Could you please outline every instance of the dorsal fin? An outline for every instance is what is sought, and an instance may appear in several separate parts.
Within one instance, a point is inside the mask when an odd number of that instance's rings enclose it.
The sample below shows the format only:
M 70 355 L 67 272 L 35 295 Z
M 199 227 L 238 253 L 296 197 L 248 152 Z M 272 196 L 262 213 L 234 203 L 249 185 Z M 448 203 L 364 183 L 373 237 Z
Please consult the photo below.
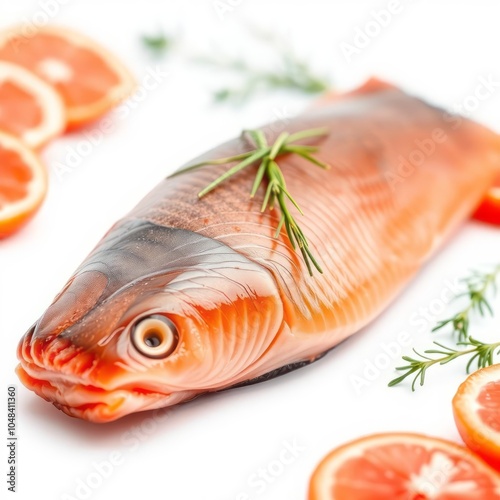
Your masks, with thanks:
M 359 87 L 347 92 L 340 92 L 332 90 L 327 92 L 317 99 L 312 105 L 313 108 L 328 103 L 346 99 L 357 96 L 374 93 L 386 90 L 397 89 L 394 85 L 375 77 L 371 77 Z

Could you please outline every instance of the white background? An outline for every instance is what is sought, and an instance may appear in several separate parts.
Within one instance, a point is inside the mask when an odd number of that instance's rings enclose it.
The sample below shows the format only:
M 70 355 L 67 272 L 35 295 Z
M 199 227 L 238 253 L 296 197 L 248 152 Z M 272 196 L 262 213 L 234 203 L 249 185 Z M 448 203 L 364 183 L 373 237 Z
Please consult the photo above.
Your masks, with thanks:
M 291 93 L 257 94 L 246 107 L 212 105 L 210 92 L 227 82 L 224 75 L 186 62 L 190 56 L 221 51 L 264 65 L 272 62 L 271 55 L 246 36 L 245 25 L 259 24 L 285 36 L 298 52 L 320 72 L 330 75 L 338 89 L 351 89 L 373 73 L 448 109 L 472 95 L 480 77 L 495 76 L 500 82 L 500 5 L 495 1 L 402 1 L 402 11 L 348 63 L 339 47 L 342 42 L 352 43 L 357 27 L 362 29 L 372 16 L 371 11 L 386 8 L 388 1 L 364 2 L 244 0 L 221 19 L 212 1 L 98 1 L 68 0 L 52 18 L 55 23 L 72 26 L 96 38 L 121 57 L 140 79 L 157 64 L 169 75 L 139 103 L 131 105 L 128 117 L 114 116 L 116 127 L 69 173 L 58 179 L 55 166 L 86 138 L 81 131 L 58 139 L 42 152 L 52 177 L 48 199 L 35 220 L 24 231 L 0 243 L 0 363 L 3 397 L 10 383 L 18 385 L 19 469 L 17 499 L 84 498 L 76 488 L 79 481 L 101 482 L 86 496 L 92 499 L 125 498 L 229 500 L 252 499 L 304 500 L 308 479 L 315 465 L 328 450 L 345 441 L 368 433 L 399 430 L 418 431 L 459 441 L 451 413 L 451 399 L 465 372 L 462 361 L 430 371 L 426 386 L 412 394 L 407 385 L 392 389 L 386 387 L 400 361 L 398 355 L 359 391 L 354 387 L 353 376 L 363 377 L 367 364 L 383 361 L 384 343 L 394 342 L 402 331 L 412 335 L 405 352 L 414 346 L 424 349 L 430 345 L 432 320 L 419 329 L 420 307 L 440 308 L 440 297 L 448 281 L 464 275 L 471 268 L 498 262 L 500 246 L 499 230 L 469 221 L 379 319 L 317 363 L 271 382 L 207 397 L 175 409 L 164 422 L 155 422 L 145 413 L 101 426 L 69 418 L 22 387 L 14 374 L 16 345 L 23 332 L 34 322 L 103 233 L 169 172 L 205 149 L 238 134 L 240 130 L 302 110 L 311 99 Z M 160 25 L 183 41 L 181 46 L 164 60 L 154 61 L 140 48 L 139 35 L 155 32 Z M 0 24 L 25 23 L 35 18 L 44 2 L 18 1 L 1 3 Z M 471 112 L 473 117 L 500 132 L 500 91 Z M 498 338 L 500 319 L 475 322 L 473 333 L 482 339 Z M 262 488 L 251 484 L 253 474 L 272 463 L 279 476 Z M 302 448 L 295 460 L 280 470 L 277 461 L 286 441 Z M 107 477 L 99 481 L 92 464 L 108 460 L 112 454 L 121 458 Z M 444 318 L 454 306 L 447 307 L 436 318 Z M 6 464 L 6 448 L 2 447 L 0 463 Z M 2 417 L 0 437 L 6 430 L 6 420 Z M 135 425 L 140 433 L 133 439 L 130 431 Z

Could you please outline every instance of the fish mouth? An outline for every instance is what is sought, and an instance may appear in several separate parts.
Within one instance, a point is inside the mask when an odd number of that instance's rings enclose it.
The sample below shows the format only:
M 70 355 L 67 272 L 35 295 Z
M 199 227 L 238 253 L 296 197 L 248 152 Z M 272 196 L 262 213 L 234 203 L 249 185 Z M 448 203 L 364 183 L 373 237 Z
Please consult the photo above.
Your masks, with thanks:
M 71 381 L 62 378 L 60 373 L 48 371 L 24 362 L 17 366 L 16 371 L 22 383 L 28 388 L 63 412 L 70 416 L 98 423 L 111 422 L 131 413 L 149 410 L 169 405 L 168 401 L 170 394 L 161 393 L 147 389 L 126 387 L 118 388 L 110 390 L 80 381 Z
M 16 369 L 18 377 L 26 387 L 70 416 L 98 423 L 111 422 L 128 414 L 171 405 L 172 394 L 160 391 L 155 387 L 150 387 L 143 381 L 132 381 L 127 377 L 120 377 L 117 372 L 113 377 L 107 376 L 103 379 L 105 383 L 101 384 L 99 377 L 95 377 L 94 370 L 97 366 L 95 354 L 73 344 L 67 339 L 57 336 L 36 336 L 36 324 L 27 332 L 18 345 L 18 358 L 20 362 Z

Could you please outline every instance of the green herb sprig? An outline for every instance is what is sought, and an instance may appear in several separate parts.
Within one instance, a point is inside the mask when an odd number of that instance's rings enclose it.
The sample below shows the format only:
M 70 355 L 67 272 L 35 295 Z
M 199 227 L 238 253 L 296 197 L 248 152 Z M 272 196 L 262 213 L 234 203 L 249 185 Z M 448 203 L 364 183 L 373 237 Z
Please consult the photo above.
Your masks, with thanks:
M 307 94 L 315 94 L 320 93 L 331 88 L 331 81 L 327 78 L 316 74 L 309 64 L 298 56 L 285 40 L 272 33 L 266 32 L 255 27 L 247 27 L 254 40 L 259 43 L 276 57 L 272 69 L 264 69 L 253 66 L 241 58 L 233 58 L 226 56 L 218 50 L 218 56 L 208 55 L 187 55 L 186 58 L 192 62 L 205 65 L 237 75 L 241 80 L 241 86 L 220 88 L 213 93 L 214 102 L 230 102 L 234 104 L 239 104 L 243 103 L 258 91 L 265 91 L 282 89 L 295 90 Z M 142 45 L 156 58 L 164 56 L 173 45 L 180 45 L 178 40 L 161 31 L 156 35 L 142 35 L 141 40 Z
M 244 102 L 257 91 L 265 91 L 282 89 L 297 90 L 306 94 L 315 94 L 320 93 L 331 88 L 331 83 L 327 77 L 317 75 L 308 63 L 299 57 L 284 39 L 276 35 L 254 27 L 249 27 L 249 31 L 253 38 L 275 54 L 276 60 L 273 69 L 261 69 L 252 66 L 240 58 L 234 59 L 224 56 L 215 58 L 211 56 L 197 57 L 196 62 L 231 72 L 241 77 L 243 83 L 238 87 L 225 87 L 214 92 L 214 101 L 219 102 L 229 102 L 240 104 Z
M 491 273 L 482 273 L 474 270 L 471 276 L 463 280 L 467 287 L 467 291 L 455 297 L 458 298 L 466 296 L 470 299 L 467 306 L 452 317 L 441 321 L 432 329 L 433 333 L 439 330 L 451 323 L 453 330 L 453 334 L 456 334 L 459 342 L 465 342 L 468 337 L 471 313 L 475 312 L 484 317 L 487 313 L 493 316 L 493 311 L 487 296 L 491 289 L 495 295 L 496 291 L 496 281 L 500 273 L 500 265 L 497 265 Z
M 256 92 L 282 89 L 297 90 L 306 94 L 318 94 L 332 87 L 327 80 L 314 74 L 310 67 L 304 62 L 288 54 L 280 54 L 281 64 L 274 70 L 263 70 L 252 67 L 241 61 L 225 61 L 206 57 L 197 59 L 199 62 L 234 72 L 242 76 L 242 84 L 238 87 L 224 87 L 214 92 L 213 97 L 216 102 L 229 102 L 237 104 L 243 103 Z
M 420 386 L 424 386 L 426 372 L 431 367 L 437 364 L 442 365 L 446 364 L 462 356 L 471 356 L 466 366 L 466 372 L 470 373 L 472 367 L 475 361 L 477 369 L 492 365 L 497 355 L 500 354 L 500 342 L 490 344 L 481 342 L 469 336 L 468 340 L 461 342 L 457 342 L 458 346 L 470 347 L 469 349 L 461 350 L 454 349 L 437 342 L 433 342 L 438 348 L 425 350 L 423 355 L 414 349 L 413 350 L 420 359 L 416 359 L 408 356 L 403 356 L 403 360 L 409 363 L 395 369 L 405 371 L 405 373 L 389 382 L 389 387 L 397 385 L 403 381 L 408 377 L 415 374 L 411 387 L 414 392 L 417 381 L 419 381 Z M 437 354 L 441 357 L 433 358 L 426 355 Z
M 440 330 L 447 325 L 452 325 L 453 333 L 457 335 L 456 345 L 459 349 L 452 348 L 435 341 L 433 343 L 436 348 L 425 350 L 423 354 L 413 349 L 417 357 L 403 356 L 402 359 L 408 363 L 395 369 L 405 373 L 390 381 L 388 385 L 391 387 L 399 384 L 409 377 L 414 375 L 411 387 L 414 392 L 418 381 L 420 386 L 424 385 L 427 370 L 434 365 L 444 365 L 460 357 L 466 356 L 470 358 L 466 366 L 466 372 L 469 374 L 474 365 L 478 369 L 492 365 L 500 353 L 500 342 L 490 343 L 484 343 L 469 335 L 471 313 L 475 312 L 482 316 L 493 315 L 493 310 L 487 296 L 490 291 L 495 295 L 497 288 L 497 280 L 500 275 L 500 265 L 496 265 L 491 272 L 485 272 L 473 271 L 470 277 L 463 280 L 467 288 L 466 292 L 459 294 L 456 298 L 466 296 L 470 299 L 467 306 L 452 317 L 437 323 L 432 332 Z
M 287 188 L 284 175 L 276 160 L 280 156 L 287 154 L 297 154 L 311 163 L 323 169 L 330 169 L 329 165 L 321 161 L 312 154 L 318 151 L 316 146 L 297 144 L 297 141 L 326 135 L 328 131 L 322 128 L 306 130 L 291 134 L 284 132 L 280 134 L 273 144 L 269 145 L 262 130 L 252 130 L 244 131 L 243 135 L 249 138 L 255 145 L 255 149 L 235 156 L 205 161 L 186 167 L 174 173 L 171 177 L 199 168 L 205 165 L 221 165 L 234 162 L 238 162 L 197 194 L 200 199 L 215 189 L 221 184 L 244 169 L 260 162 L 250 194 L 253 199 L 262 184 L 267 179 L 267 186 L 261 208 L 262 213 L 267 209 L 273 210 L 277 204 L 281 213 L 280 219 L 274 237 L 278 237 L 283 227 L 285 227 L 290 242 L 294 250 L 299 249 L 305 262 L 310 275 L 313 275 L 313 267 L 322 274 L 322 268 L 312 253 L 305 235 L 288 206 L 288 201 L 303 215 L 302 210 Z
M 153 35 L 143 35 L 141 39 L 143 46 L 155 57 L 160 57 L 164 55 L 167 51 L 173 44 L 173 40 L 169 37 L 162 31 L 157 34 Z

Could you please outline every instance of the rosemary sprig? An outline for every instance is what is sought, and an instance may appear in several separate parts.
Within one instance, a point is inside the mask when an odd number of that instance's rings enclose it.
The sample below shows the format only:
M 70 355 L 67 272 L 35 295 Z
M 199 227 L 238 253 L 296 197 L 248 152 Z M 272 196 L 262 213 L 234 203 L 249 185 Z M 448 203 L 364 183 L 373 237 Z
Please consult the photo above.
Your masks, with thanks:
M 197 62 L 232 72 L 242 78 L 242 86 L 229 88 L 221 88 L 214 93 L 214 101 L 219 102 L 231 102 L 241 104 L 257 91 L 263 91 L 282 89 L 297 90 L 307 94 L 316 94 L 324 91 L 332 87 L 329 79 L 315 74 L 309 64 L 297 56 L 284 40 L 274 35 L 252 27 L 250 31 L 256 39 L 260 41 L 267 49 L 271 48 L 276 54 L 276 62 L 273 69 L 262 69 L 253 67 L 241 59 L 204 57 L 196 58 Z
M 302 61 L 292 59 L 283 64 L 281 68 L 273 71 L 259 70 L 243 64 L 239 65 L 228 62 L 222 62 L 204 58 L 203 63 L 212 65 L 239 72 L 243 78 L 243 83 L 240 87 L 222 88 L 214 92 L 213 97 L 216 102 L 230 102 L 238 104 L 244 103 L 254 92 L 283 89 L 297 90 L 307 94 L 316 94 L 327 90 L 330 86 L 326 80 L 314 75 L 309 67 Z
M 163 56 L 168 49 L 172 46 L 172 39 L 166 36 L 164 32 L 162 31 L 155 35 L 143 35 L 141 38 L 142 43 L 146 49 L 148 49 L 153 56 L 158 57 Z
M 282 38 L 278 38 L 274 33 L 269 33 L 250 26 L 250 33 L 254 35 L 255 40 L 260 42 L 266 50 L 274 52 L 276 59 L 272 69 L 265 69 L 254 67 L 240 58 L 230 58 L 220 54 L 217 58 L 211 55 L 187 57 L 193 62 L 208 65 L 220 70 L 224 70 L 240 76 L 242 81 L 241 87 L 222 88 L 214 92 L 213 97 L 216 102 L 225 102 L 242 103 L 257 91 L 284 89 L 297 90 L 307 94 L 316 94 L 331 88 L 331 83 L 328 78 L 317 75 L 306 61 L 298 57 Z M 158 34 L 141 36 L 141 41 L 144 47 L 155 57 L 162 57 L 174 44 L 174 38 L 166 36 L 161 30 Z M 175 45 L 179 45 L 178 40 L 175 40 Z
M 320 265 L 310 250 L 307 239 L 288 206 L 288 201 L 303 215 L 302 210 L 287 188 L 284 175 L 276 160 L 280 156 L 287 154 L 297 154 L 320 168 L 329 169 L 329 165 L 311 155 L 319 149 L 314 146 L 300 144 L 296 142 L 306 139 L 326 135 L 327 130 L 322 128 L 306 130 L 291 134 L 284 132 L 280 134 L 273 144 L 269 145 L 262 130 L 252 130 L 244 131 L 243 135 L 249 138 L 256 145 L 255 149 L 235 156 L 205 161 L 188 166 L 174 173 L 171 177 L 199 168 L 205 165 L 220 165 L 234 162 L 238 162 L 197 194 L 200 199 L 215 189 L 221 184 L 245 168 L 260 162 L 249 197 L 254 197 L 265 178 L 268 182 L 261 208 L 262 213 L 267 209 L 273 210 L 276 205 L 280 208 L 281 216 L 275 234 L 277 238 L 284 226 L 291 244 L 294 250 L 299 249 L 305 262 L 311 277 L 313 273 L 312 265 L 318 272 L 323 273 Z
M 487 314 L 493 315 L 493 310 L 487 298 L 487 294 L 490 290 L 495 294 L 497 289 L 496 282 L 500 274 L 500 263 L 489 273 L 473 271 L 471 276 L 462 280 L 466 285 L 467 291 L 454 297 L 457 298 L 466 296 L 470 299 L 467 306 L 452 317 L 437 323 L 431 332 L 435 332 L 450 324 L 453 328 L 453 333 L 458 335 L 456 346 L 464 347 L 460 349 L 455 349 L 437 342 L 433 342 L 437 348 L 425 350 L 424 355 L 413 349 L 418 358 L 406 356 L 401 358 L 409 364 L 395 368 L 405 373 L 389 382 L 390 387 L 397 385 L 411 375 L 415 374 L 411 387 L 414 392 L 418 380 L 421 386 L 425 383 L 426 372 L 430 367 L 438 364 L 443 365 L 463 356 L 471 356 L 465 368 L 468 374 L 475 362 L 478 369 L 494 364 L 494 357 L 500 353 L 500 342 L 492 343 L 484 343 L 474 338 L 469 335 L 470 317 L 471 313 L 475 312 L 483 316 Z M 436 358 L 427 355 L 442 355 Z
M 492 290 L 493 294 L 496 294 L 497 288 L 497 279 L 500 275 L 500 265 L 498 265 L 489 273 L 482 273 L 474 270 L 471 276 L 463 280 L 467 287 L 467 291 L 454 297 L 459 298 L 465 296 L 469 298 L 469 302 L 467 306 L 452 317 L 438 322 L 436 326 L 432 329 L 432 333 L 440 330 L 450 323 L 453 329 L 453 334 L 457 335 L 459 343 L 465 342 L 468 337 L 471 313 L 475 312 L 483 316 L 488 313 L 493 316 L 493 310 L 487 298 L 487 294 Z
M 492 365 L 495 357 L 500 353 L 500 342 L 492 343 L 491 344 L 483 343 L 469 336 L 466 341 L 458 342 L 457 345 L 470 347 L 469 349 L 461 350 L 454 349 L 437 342 L 433 342 L 439 349 L 427 349 L 422 355 L 414 349 L 413 350 L 420 359 L 416 359 L 408 356 L 403 356 L 403 360 L 409 363 L 404 366 L 395 368 L 406 373 L 390 381 L 388 385 L 391 387 L 400 383 L 408 377 L 415 374 L 411 387 L 414 392 L 417 381 L 419 381 L 421 387 L 424 383 L 427 370 L 432 366 L 437 364 L 442 365 L 446 364 L 461 356 L 471 356 L 466 367 L 466 372 L 470 373 L 473 363 L 476 362 L 477 369 Z M 433 358 L 426 355 L 437 354 L 442 357 Z

